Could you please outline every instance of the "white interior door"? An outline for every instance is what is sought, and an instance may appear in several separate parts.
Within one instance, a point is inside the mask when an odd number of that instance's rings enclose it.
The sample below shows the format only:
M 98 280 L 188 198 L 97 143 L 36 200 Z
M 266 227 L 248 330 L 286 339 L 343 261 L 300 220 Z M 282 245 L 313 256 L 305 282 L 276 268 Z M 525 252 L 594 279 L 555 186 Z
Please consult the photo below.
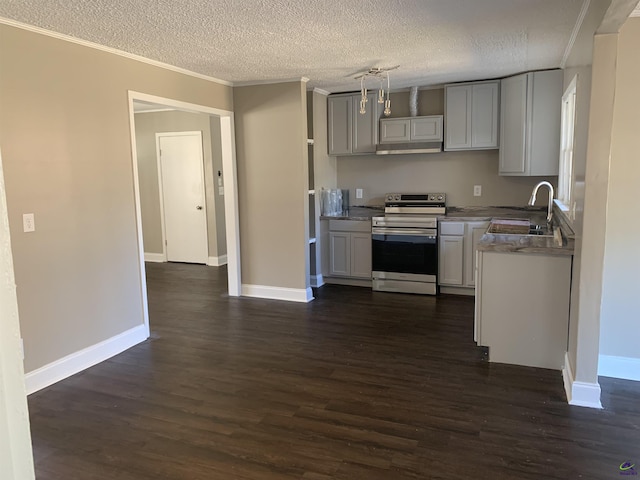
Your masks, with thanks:
M 167 260 L 177 262 L 199 263 L 206 264 L 208 256 L 208 247 L 203 163 L 202 132 L 185 132 L 181 133 L 158 134 L 158 141 L 161 185 Z

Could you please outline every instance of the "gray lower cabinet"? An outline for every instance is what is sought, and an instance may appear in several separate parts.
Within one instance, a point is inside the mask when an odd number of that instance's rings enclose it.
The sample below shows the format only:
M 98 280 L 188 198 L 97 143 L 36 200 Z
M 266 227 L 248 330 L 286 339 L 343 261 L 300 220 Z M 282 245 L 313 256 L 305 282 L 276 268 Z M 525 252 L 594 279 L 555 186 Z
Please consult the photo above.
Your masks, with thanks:
M 328 236 L 329 241 L 328 264 L 327 276 L 371 280 L 372 267 L 371 262 L 371 222 L 361 221 L 339 220 L 330 220 Z
M 564 356 L 567 348 L 572 256 L 496 252 L 492 251 L 479 251 L 478 256 L 478 283 L 476 288 L 475 337 L 478 344 L 489 347 L 489 361 L 494 362 L 560 370 L 564 363 Z
M 378 124 L 382 110 L 377 102 L 376 92 L 367 94 L 366 114 L 360 114 L 360 94 L 334 95 L 328 96 L 328 108 L 327 112 L 328 122 L 328 154 L 332 156 L 342 156 L 375 153 L 378 140 Z
M 438 284 L 442 286 L 461 287 L 470 293 L 475 284 L 476 249 L 479 241 L 489 227 L 489 221 L 483 221 L 440 222 L 439 249 L 439 261 Z

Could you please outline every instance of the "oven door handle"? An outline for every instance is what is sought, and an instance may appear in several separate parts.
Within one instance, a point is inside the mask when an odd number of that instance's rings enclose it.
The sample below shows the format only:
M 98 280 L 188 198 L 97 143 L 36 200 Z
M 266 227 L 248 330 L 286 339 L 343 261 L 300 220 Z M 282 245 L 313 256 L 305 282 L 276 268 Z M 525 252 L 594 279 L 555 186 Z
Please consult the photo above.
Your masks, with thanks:
M 416 229 L 403 229 L 381 228 L 377 228 L 373 227 L 372 230 L 372 234 L 389 235 L 412 236 L 432 237 L 436 237 L 437 233 L 436 229 L 428 231 Z

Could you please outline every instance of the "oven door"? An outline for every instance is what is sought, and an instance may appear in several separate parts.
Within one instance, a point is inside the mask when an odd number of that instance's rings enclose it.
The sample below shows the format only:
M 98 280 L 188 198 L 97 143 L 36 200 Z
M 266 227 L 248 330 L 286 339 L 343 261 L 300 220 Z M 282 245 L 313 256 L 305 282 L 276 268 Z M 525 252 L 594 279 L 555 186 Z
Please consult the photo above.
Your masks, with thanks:
M 438 268 L 437 229 L 374 228 L 372 230 L 372 268 L 374 278 L 400 279 L 427 282 L 435 282 Z

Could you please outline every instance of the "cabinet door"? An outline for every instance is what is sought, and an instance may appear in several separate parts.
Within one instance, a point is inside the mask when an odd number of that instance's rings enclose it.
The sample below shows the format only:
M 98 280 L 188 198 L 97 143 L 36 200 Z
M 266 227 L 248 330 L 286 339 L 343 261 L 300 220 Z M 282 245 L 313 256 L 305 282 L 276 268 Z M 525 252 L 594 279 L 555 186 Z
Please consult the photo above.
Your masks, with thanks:
M 442 141 L 442 123 L 443 119 L 442 116 L 431 116 L 427 117 L 410 119 L 410 141 Z
M 380 121 L 380 143 L 406 142 L 410 141 L 410 119 L 384 119 Z
M 526 175 L 525 153 L 526 145 L 528 73 L 501 80 L 501 107 L 499 169 L 501 175 Z
M 468 149 L 472 147 L 471 132 L 472 87 L 465 85 L 463 86 L 449 86 L 445 88 L 445 150 L 451 150 Z
M 463 286 L 463 276 L 464 236 L 439 236 L 439 273 L 438 284 L 443 285 Z
M 328 151 L 329 155 L 348 155 L 352 153 L 352 145 L 351 141 L 352 135 L 352 96 L 339 96 L 337 97 L 328 97 Z
M 498 142 L 499 86 L 498 82 L 477 84 L 472 86 L 472 100 L 471 119 L 472 129 L 471 142 L 473 148 L 498 148 Z
M 371 235 L 364 233 L 351 233 L 351 276 L 362 278 L 371 278 L 372 272 L 372 252 Z
M 480 222 L 469 222 L 466 224 L 465 243 L 465 260 L 464 264 L 465 274 L 464 285 L 470 287 L 475 286 L 476 254 L 476 249 L 479 241 L 486 231 L 489 225 L 489 222 L 484 221 Z
M 562 70 L 550 70 L 552 71 L 533 72 L 530 78 L 532 82 L 531 95 L 531 112 L 530 116 L 531 126 L 528 130 L 529 135 L 528 150 L 529 174 L 537 176 L 553 176 L 558 175 L 559 165 L 560 138 L 561 126 L 561 109 L 563 90 L 563 79 Z
M 365 114 L 360 114 L 360 95 L 352 96 L 352 153 L 375 153 L 378 140 L 378 124 L 380 116 L 380 104 L 377 103 L 377 97 L 375 93 L 371 93 L 367 95 L 368 100 Z
M 344 232 L 330 232 L 329 236 L 330 264 L 329 269 L 330 275 L 337 276 L 350 276 L 351 272 L 351 265 L 350 246 L 351 234 Z

